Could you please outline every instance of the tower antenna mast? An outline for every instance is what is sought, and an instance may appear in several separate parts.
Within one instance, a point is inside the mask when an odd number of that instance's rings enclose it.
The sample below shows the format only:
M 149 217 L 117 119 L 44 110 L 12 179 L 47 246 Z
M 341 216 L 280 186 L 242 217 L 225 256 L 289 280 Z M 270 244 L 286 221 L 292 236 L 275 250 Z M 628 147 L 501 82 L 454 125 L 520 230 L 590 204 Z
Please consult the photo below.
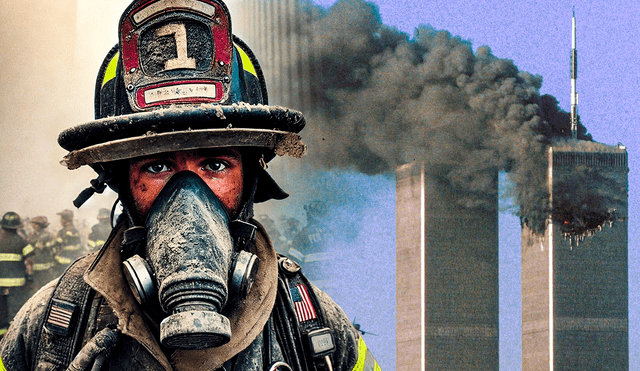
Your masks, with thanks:
M 572 39 L 571 62 L 571 131 L 573 139 L 577 139 L 577 131 L 578 125 L 577 121 L 578 119 L 577 112 L 578 98 L 578 94 L 576 90 L 577 72 L 577 60 L 576 37 L 576 28 L 575 7 L 573 8 L 572 27 Z

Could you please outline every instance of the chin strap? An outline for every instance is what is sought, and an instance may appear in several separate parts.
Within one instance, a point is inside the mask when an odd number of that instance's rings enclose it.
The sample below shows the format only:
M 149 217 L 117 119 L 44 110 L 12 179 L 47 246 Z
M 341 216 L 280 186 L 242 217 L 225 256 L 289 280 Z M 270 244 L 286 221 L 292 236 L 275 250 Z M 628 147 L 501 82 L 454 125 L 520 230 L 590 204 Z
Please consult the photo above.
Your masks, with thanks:
M 125 222 L 128 228 L 124 231 L 123 238 L 121 245 L 121 252 L 123 261 L 135 255 L 145 256 L 144 252 L 144 248 L 146 244 L 147 230 L 144 226 L 136 225 L 134 218 L 125 203 L 121 201 L 122 209 L 122 217 L 126 218 Z
M 94 193 L 103 193 L 106 188 L 106 183 L 111 180 L 111 176 L 110 171 L 106 170 L 104 168 L 98 172 L 98 177 L 90 181 L 91 186 L 89 188 L 85 188 L 77 197 L 73 202 L 73 203 L 76 208 L 80 208 Z
M 252 184 L 251 191 L 249 195 L 237 215 L 236 219 L 241 221 L 246 222 L 254 216 L 253 210 L 254 208 L 254 200 L 258 184 L 258 178 L 256 170 L 256 175 Z

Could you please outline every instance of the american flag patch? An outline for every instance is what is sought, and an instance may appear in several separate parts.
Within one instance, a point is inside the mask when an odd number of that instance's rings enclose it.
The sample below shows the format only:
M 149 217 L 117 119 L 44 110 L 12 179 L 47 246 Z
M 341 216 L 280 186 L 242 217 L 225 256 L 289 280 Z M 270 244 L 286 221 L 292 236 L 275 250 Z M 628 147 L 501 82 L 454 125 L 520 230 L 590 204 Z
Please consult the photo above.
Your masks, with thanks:
M 77 305 L 61 300 L 53 299 L 52 304 L 46 323 L 46 327 L 55 334 L 63 336 L 67 336 L 70 332 L 70 328 L 72 325 L 77 307 Z
M 317 318 L 315 310 L 310 298 L 306 285 L 296 285 L 295 287 L 290 289 L 296 312 L 299 322 L 304 322 L 313 319 Z

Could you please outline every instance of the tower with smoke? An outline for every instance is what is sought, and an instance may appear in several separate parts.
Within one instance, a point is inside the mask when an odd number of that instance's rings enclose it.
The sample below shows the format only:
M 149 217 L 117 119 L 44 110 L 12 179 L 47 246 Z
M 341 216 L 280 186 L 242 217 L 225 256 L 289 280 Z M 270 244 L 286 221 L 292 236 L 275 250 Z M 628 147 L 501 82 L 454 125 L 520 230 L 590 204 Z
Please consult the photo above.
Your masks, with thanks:
M 535 234 L 525 225 L 522 232 L 522 324 L 523 370 L 586 369 L 627 370 L 629 365 L 628 322 L 628 271 L 627 152 L 622 146 L 611 147 L 589 142 L 571 141 L 548 149 L 548 174 L 549 204 L 552 211 L 548 216 L 543 234 Z

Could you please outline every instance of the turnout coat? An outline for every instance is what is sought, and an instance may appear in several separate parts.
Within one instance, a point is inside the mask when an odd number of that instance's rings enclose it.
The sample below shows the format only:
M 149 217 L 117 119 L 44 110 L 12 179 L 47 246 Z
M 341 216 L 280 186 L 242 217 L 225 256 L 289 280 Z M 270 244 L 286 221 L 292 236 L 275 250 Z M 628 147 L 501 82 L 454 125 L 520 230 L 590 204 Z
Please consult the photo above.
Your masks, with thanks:
M 260 260 L 259 270 L 247 299 L 230 298 L 223 312 L 230 320 L 232 333 L 230 342 L 220 347 L 201 350 L 172 350 L 159 345 L 159 325 L 137 303 L 122 273 L 120 256 L 124 229 L 123 225 L 116 226 L 101 251 L 83 257 L 74 262 L 61 277 L 41 289 L 23 306 L 0 344 L 0 370 L 20 371 L 35 370 L 41 371 L 65 370 L 72 361 L 74 366 L 80 365 L 88 370 L 101 366 L 102 370 L 134 371 L 152 370 L 171 371 L 240 370 L 244 371 L 297 370 L 375 371 L 380 370 L 354 326 L 338 305 L 307 281 L 301 273 L 298 265 L 287 258 L 276 254 L 263 227 L 256 222 L 252 221 L 258 227 L 255 242 L 249 247 Z M 311 315 L 297 312 L 295 303 L 304 289 L 310 292 L 308 302 L 311 306 Z M 93 338 L 106 329 L 117 335 L 117 341 L 108 347 Z M 309 336 L 318 332 L 331 335 L 331 344 L 326 343 L 326 335 L 320 346 Z

